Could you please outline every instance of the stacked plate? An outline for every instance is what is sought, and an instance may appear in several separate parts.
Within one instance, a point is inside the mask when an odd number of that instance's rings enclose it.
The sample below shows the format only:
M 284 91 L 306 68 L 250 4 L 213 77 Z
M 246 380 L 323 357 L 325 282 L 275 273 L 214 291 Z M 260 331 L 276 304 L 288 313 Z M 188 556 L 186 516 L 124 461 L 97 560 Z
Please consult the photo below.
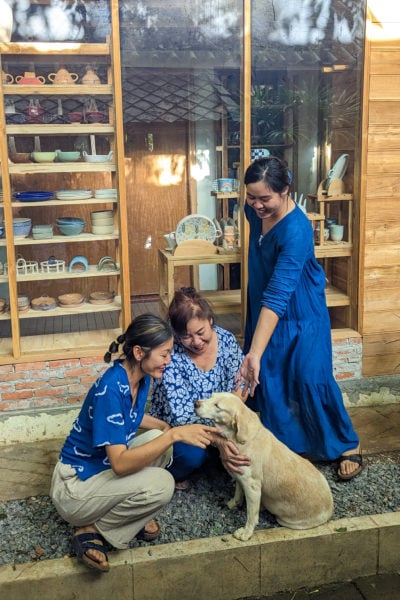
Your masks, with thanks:
M 83 200 L 91 198 L 92 194 L 91 190 L 59 190 L 55 192 L 56 198 L 60 200 Z
M 109 188 L 111 189 L 99 189 L 94 191 L 94 197 L 100 199 L 109 199 L 107 198 L 113 199 L 117 198 L 117 189 L 113 188 Z
M 96 235 L 103 235 L 112 234 L 114 231 L 114 218 L 112 210 L 104 210 L 102 211 L 94 211 L 90 213 L 91 221 L 91 232 Z

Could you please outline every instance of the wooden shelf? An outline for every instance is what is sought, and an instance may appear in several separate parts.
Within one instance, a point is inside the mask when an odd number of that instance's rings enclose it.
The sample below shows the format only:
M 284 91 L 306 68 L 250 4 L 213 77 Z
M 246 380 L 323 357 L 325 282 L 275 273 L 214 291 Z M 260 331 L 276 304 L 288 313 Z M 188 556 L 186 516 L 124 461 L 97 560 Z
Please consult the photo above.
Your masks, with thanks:
M 48 281 L 68 279 L 77 279 L 97 277 L 105 277 L 120 276 L 120 270 L 112 271 L 103 271 L 98 269 L 96 265 L 89 265 L 88 271 L 80 271 L 76 270 L 70 271 L 67 270 L 59 273 L 38 273 L 25 275 L 17 274 L 16 277 L 17 282 L 21 283 L 31 281 Z M 0 283 L 8 283 L 8 277 L 4 275 L 0 275 Z
M 61 98 L 83 100 L 95 96 L 108 104 L 108 123 L 39 123 L 3 124 L 3 138 L 0 137 L 0 157 L 4 199 L 2 205 L 6 227 L 6 238 L 0 241 L 0 247 L 6 248 L 7 275 L 0 275 L 0 282 L 8 287 L 10 312 L 1 314 L 0 320 L 11 320 L 11 341 L 6 343 L 9 362 L 24 360 L 23 355 L 47 357 L 83 356 L 96 353 L 131 322 L 129 257 L 124 152 L 121 67 L 117 2 L 113 0 L 110 39 L 105 43 L 46 42 L 0 43 L 0 55 L 13 67 L 12 72 L 23 75 L 33 61 L 38 73 L 47 74 L 54 69 L 54 64 L 83 65 L 91 64 L 101 66 L 103 83 L 92 85 L 81 83 L 61 84 L 47 83 L 36 85 L 0 83 L 1 104 L 4 109 L 4 98 L 11 98 L 18 102 L 33 97 L 55 101 Z M 46 206 L 57 214 L 64 214 L 66 206 L 83 208 L 83 215 L 94 205 L 112 208 L 115 218 L 115 231 L 108 235 L 94 235 L 88 231 L 76 236 L 55 235 L 50 239 L 16 238 L 12 235 L 12 221 L 17 209 L 28 209 L 30 216 L 34 208 L 41 208 L 40 215 L 46 214 Z M 94 136 L 107 136 L 115 158 L 112 162 L 86 162 L 12 163 L 9 158 L 7 136 L 50 136 L 60 138 L 88 136 L 95 142 Z M 18 311 L 18 298 L 23 288 L 31 298 L 40 297 L 42 281 L 48 290 L 54 280 L 54 293 L 63 287 L 62 280 L 73 280 L 76 286 L 86 290 L 100 276 L 107 285 L 113 283 L 117 295 L 113 303 L 101 305 L 86 303 L 74 308 L 56 308 L 46 311 Z M 18 273 L 18 253 L 27 248 L 32 259 L 40 264 L 44 250 L 51 256 L 58 247 L 70 245 L 70 254 L 75 246 L 77 255 L 85 255 L 94 263 L 100 243 L 105 242 L 105 247 L 118 267 L 117 271 L 99 271 L 96 264 L 90 265 L 88 271 L 78 270 L 78 264 L 73 272 L 24 274 Z M 70 188 L 92 187 L 101 188 L 111 186 L 118 189 L 118 198 L 93 198 L 82 200 L 53 200 L 41 202 L 18 202 L 13 199 L 14 187 L 20 187 L 24 175 L 31 176 L 29 189 L 48 189 L 54 181 L 54 190 L 66 185 Z M 70 327 L 69 315 L 81 316 L 76 334 L 57 333 L 59 327 Z M 54 322 L 54 334 L 42 336 L 42 331 L 50 334 Z M 3 344 L 0 353 L 4 362 Z M 67 338 L 72 342 L 69 348 Z M 47 318 L 42 328 L 41 322 Z M 34 320 L 40 318 L 37 325 Z
M 6 131 L 7 135 L 54 135 L 62 136 L 69 135 L 110 135 L 114 135 L 114 128 L 112 124 L 104 123 L 83 124 L 79 123 L 51 124 L 6 124 Z M 70 163 L 65 163 L 69 165 Z
M 315 245 L 315 254 L 317 258 L 328 258 L 343 257 L 352 256 L 353 244 L 348 242 L 343 241 L 339 242 L 327 241 L 322 245 Z
M 63 173 L 98 172 L 112 172 L 116 170 L 116 166 L 114 162 L 91 163 L 82 162 L 70 163 L 33 163 L 9 164 L 9 174 L 40 174 Z
M 89 85 L 81 84 L 69 84 L 63 85 L 51 84 L 29 85 L 22 85 L 13 83 L 15 84 L 8 84 L 3 86 L 3 93 L 6 95 L 26 95 L 43 96 L 66 95 L 70 95 L 74 96 L 79 95 L 85 95 L 89 96 L 98 95 L 105 95 L 109 96 L 113 94 L 112 86 L 108 84 Z
M 343 292 L 332 286 L 328 285 L 325 291 L 326 296 L 327 306 L 329 307 L 350 306 L 350 299 L 348 295 Z
M 7 43 L 3 42 L 0 43 L 0 53 L 6 55 L 24 56 L 29 55 L 44 56 L 53 55 L 80 56 L 85 55 L 89 56 L 106 55 L 110 54 L 110 43 L 91 43 L 69 42 L 31 42 L 11 42 Z

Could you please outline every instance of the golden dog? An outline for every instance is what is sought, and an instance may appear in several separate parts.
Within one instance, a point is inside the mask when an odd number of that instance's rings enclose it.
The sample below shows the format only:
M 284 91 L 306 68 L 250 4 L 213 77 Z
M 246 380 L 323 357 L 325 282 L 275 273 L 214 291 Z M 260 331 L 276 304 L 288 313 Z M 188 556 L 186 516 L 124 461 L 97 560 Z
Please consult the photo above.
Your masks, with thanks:
M 211 398 L 195 402 L 195 410 L 200 417 L 211 419 L 221 430 L 224 436 L 236 444 L 241 454 L 250 456 L 251 464 L 242 468 L 243 474 L 231 473 L 236 480 L 236 488 L 234 498 L 228 502 L 229 509 L 242 504 L 244 491 L 247 508 L 247 518 L 245 526 L 236 530 L 233 535 L 237 538 L 244 541 L 251 537 L 258 522 L 261 502 L 267 510 L 274 515 L 280 525 L 293 529 L 306 529 L 318 526 L 328 521 L 333 514 L 333 500 L 330 488 L 324 476 L 307 460 L 294 453 L 263 426 L 257 414 L 247 407 L 236 395 L 229 393 L 214 393 Z

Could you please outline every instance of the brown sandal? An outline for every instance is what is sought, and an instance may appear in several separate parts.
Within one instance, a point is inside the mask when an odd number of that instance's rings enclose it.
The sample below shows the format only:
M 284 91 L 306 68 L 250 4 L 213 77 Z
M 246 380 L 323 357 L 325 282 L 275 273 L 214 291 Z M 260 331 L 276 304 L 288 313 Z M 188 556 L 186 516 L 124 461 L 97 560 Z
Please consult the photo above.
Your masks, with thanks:
M 337 473 L 338 478 L 344 481 L 347 481 L 352 479 L 362 472 L 364 468 L 363 459 L 361 452 L 353 454 L 345 455 L 341 455 L 338 460 L 337 463 L 338 468 Z M 341 472 L 340 466 L 345 460 L 358 464 L 358 467 L 350 474 L 346 475 Z

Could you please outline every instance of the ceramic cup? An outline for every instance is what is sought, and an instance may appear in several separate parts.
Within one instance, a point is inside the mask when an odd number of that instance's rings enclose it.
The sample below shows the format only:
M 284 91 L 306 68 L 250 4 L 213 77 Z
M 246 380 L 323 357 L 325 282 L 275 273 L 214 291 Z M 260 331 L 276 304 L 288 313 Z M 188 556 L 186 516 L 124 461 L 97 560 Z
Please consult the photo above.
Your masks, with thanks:
M 165 239 L 168 245 L 168 250 L 174 250 L 177 244 L 176 245 L 175 233 L 164 234 L 164 239 Z
M 334 224 L 329 227 L 330 239 L 333 241 L 340 241 L 343 239 L 344 229 L 344 225 Z

